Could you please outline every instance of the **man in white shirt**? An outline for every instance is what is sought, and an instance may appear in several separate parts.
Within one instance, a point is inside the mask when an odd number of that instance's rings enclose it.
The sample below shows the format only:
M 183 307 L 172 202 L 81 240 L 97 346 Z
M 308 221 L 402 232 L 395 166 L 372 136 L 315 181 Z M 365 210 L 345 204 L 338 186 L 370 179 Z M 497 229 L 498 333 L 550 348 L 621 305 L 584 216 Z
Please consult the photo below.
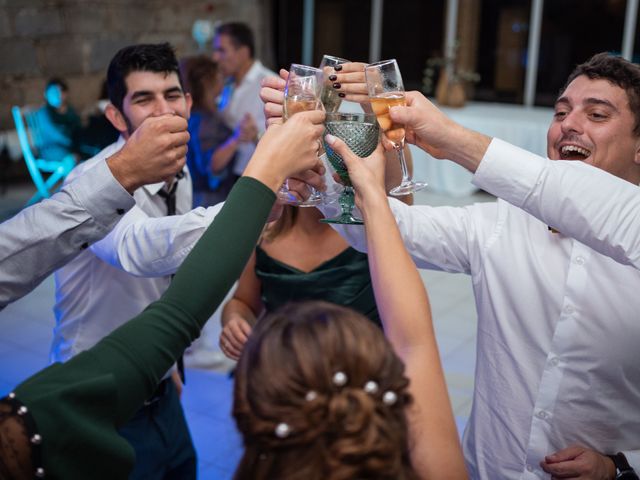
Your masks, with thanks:
M 639 301 L 640 271 L 629 264 L 637 265 L 637 239 L 632 232 L 637 213 L 611 202 L 611 211 L 604 211 L 592 202 L 571 202 L 572 192 L 565 192 L 557 207 L 564 214 L 550 214 L 553 205 L 530 209 L 553 221 L 557 234 L 544 223 L 504 201 L 459 208 L 447 207 L 407 206 L 394 199 L 389 200 L 407 247 L 419 267 L 471 274 L 478 313 L 477 362 L 473 409 L 463 440 L 467 465 L 473 479 L 560 478 L 614 478 L 625 468 L 607 456 L 622 452 L 637 471 L 640 467 L 640 366 L 637 353 L 640 342 Z M 628 198 L 640 182 L 640 69 L 627 61 L 598 54 L 574 71 L 556 102 L 554 118 L 548 132 L 548 158 L 586 162 L 629 182 Z M 478 185 L 494 183 L 494 192 L 526 190 L 534 196 L 549 183 L 523 151 L 505 143 L 464 129 L 442 115 L 419 94 L 408 94 L 409 107 L 391 109 L 392 119 L 407 126 L 407 138 L 436 157 L 452 159 L 475 172 Z M 366 245 L 361 227 L 340 227 L 342 233 L 356 247 L 363 250 Z M 513 177 L 496 177 L 495 170 L 509 164 Z M 565 235 L 569 232 L 593 245 L 597 251 Z M 581 213 L 574 227 L 566 212 Z M 524 204 L 536 204 L 536 200 L 512 194 Z M 615 234 L 608 234 L 613 222 L 621 223 Z M 598 252 L 623 260 L 626 266 Z M 589 192 L 583 189 L 574 193 L 587 196 Z M 525 187 L 539 174 L 531 188 Z
M 105 238 L 93 244 L 71 262 L 56 272 L 56 325 L 51 353 L 52 361 L 63 361 L 92 346 L 113 330 L 138 314 L 150 303 L 158 299 L 169 285 L 170 278 L 215 216 L 221 206 L 191 211 L 192 193 L 187 168 L 158 183 L 139 187 L 132 193 L 136 204 Z M 180 117 L 185 120 L 189 117 L 191 98 L 183 92 L 176 58 L 170 44 L 136 45 L 120 50 L 111 61 L 108 72 L 110 104 L 105 112 L 108 118 L 123 136 L 93 158 L 75 168 L 67 178 L 68 183 L 123 149 L 125 141 L 136 135 L 142 124 L 153 119 Z M 136 450 L 136 464 L 130 478 L 196 478 L 196 456 L 175 385 L 168 379 L 161 383 L 156 395 L 120 431 Z M 169 141 L 164 143 L 165 150 L 182 159 L 186 152 L 184 145 L 179 149 Z M 171 190 L 175 192 L 175 200 L 169 199 Z
M 250 120 L 254 121 L 260 135 L 265 131 L 265 119 L 262 102 L 259 96 L 262 78 L 277 75 L 262 65 L 260 61 L 255 58 L 255 47 L 253 31 L 245 23 L 232 22 L 221 25 L 217 29 L 213 41 L 213 58 L 219 65 L 222 72 L 228 79 L 221 95 L 220 108 L 224 121 L 229 128 L 234 130 L 240 122 Z M 240 176 L 244 170 L 255 149 L 255 142 L 244 142 L 238 146 L 233 169 L 235 175 Z

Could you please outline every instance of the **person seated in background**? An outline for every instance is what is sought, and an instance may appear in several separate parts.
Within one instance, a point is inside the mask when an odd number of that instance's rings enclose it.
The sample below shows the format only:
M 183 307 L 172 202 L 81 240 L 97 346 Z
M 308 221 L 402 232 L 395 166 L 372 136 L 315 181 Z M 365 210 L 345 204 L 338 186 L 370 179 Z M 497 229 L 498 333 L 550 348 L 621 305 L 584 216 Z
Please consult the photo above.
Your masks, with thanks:
M 217 108 L 217 99 L 223 89 L 223 78 L 216 63 L 205 55 L 183 58 L 179 64 L 186 91 L 191 94 L 193 103 L 189 120 L 189 131 L 191 135 L 187 163 L 192 177 L 193 189 L 193 206 L 209 206 L 224 201 L 235 180 L 232 174 L 231 169 L 239 145 L 243 142 L 255 142 L 257 138 L 257 128 L 251 116 L 245 115 L 233 131 L 226 126 Z
M 81 119 L 69 102 L 69 89 L 65 81 L 59 78 L 52 78 L 47 82 L 44 93 L 45 104 L 34 113 L 34 125 L 30 125 L 33 139 L 40 158 L 53 161 L 60 161 L 68 155 L 79 153 L 78 144 L 78 137 L 81 127 Z
M 356 201 L 363 215 L 369 250 L 369 261 L 376 301 L 386 335 L 363 315 L 350 309 L 322 302 L 295 303 L 287 305 L 258 322 L 240 357 L 235 376 L 233 414 L 243 439 L 244 451 L 234 476 L 234 480 L 275 479 L 302 480 L 373 478 L 383 480 L 465 480 L 467 474 L 436 344 L 428 298 L 420 275 L 404 247 L 387 201 L 383 177 L 385 159 L 380 147 L 368 159 L 359 159 L 336 137 L 327 140 L 344 159 L 356 192 Z

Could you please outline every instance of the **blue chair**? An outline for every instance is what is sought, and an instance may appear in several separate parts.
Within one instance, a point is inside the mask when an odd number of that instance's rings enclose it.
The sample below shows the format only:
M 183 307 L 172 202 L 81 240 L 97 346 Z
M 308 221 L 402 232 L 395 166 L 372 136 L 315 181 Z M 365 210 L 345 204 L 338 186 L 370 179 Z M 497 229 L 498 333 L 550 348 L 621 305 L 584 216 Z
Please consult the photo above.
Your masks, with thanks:
M 24 111 L 18 106 L 12 106 L 12 113 L 15 125 L 17 130 L 19 142 L 26 165 L 34 183 L 36 185 L 37 191 L 26 204 L 27 207 L 45 198 L 49 198 L 55 191 L 56 185 L 63 180 L 76 165 L 76 158 L 72 153 L 59 160 L 49 160 L 41 158 L 37 158 L 34 154 L 24 119 L 29 123 L 32 137 L 35 142 L 38 134 L 37 123 L 34 112 Z M 49 175 L 46 179 L 42 174 Z

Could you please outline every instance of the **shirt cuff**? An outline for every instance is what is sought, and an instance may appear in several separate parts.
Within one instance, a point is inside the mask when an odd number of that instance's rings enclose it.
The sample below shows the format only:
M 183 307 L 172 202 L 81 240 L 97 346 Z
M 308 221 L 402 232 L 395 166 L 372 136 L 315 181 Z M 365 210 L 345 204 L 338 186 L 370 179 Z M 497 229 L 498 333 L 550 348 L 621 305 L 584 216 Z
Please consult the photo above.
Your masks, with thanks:
M 79 203 L 100 226 L 110 229 L 123 215 L 135 205 L 135 200 L 114 177 L 105 160 L 99 162 L 65 187 L 71 196 L 77 199 Z
M 482 189 L 519 207 L 523 205 L 527 197 L 535 187 L 547 161 L 546 159 L 496 138 L 493 138 L 472 180 L 473 184 Z

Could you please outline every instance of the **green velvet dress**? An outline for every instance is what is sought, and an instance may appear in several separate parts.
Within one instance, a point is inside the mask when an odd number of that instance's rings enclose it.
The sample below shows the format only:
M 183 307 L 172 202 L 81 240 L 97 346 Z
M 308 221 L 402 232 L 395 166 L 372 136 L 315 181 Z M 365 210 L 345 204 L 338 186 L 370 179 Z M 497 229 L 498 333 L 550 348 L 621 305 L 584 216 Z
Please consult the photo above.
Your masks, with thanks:
M 274 201 L 274 193 L 258 181 L 244 176 L 234 187 L 224 207 L 180 268 L 169 288 L 160 300 L 151 304 L 139 315 L 107 336 L 92 348 L 76 356 L 66 363 L 53 365 L 34 375 L 15 389 L 15 396 L 28 410 L 41 438 L 43 467 L 46 478 L 70 480 L 77 479 L 126 479 L 134 461 L 134 450 L 116 429 L 129 419 L 152 394 L 164 374 L 198 335 L 204 324 L 221 302 L 242 271 L 255 246 Z
M 268 313 L 291 301 L 322 300 L 353 309 L 366 316 L 375 323 L 381 326 L 370 276 L 367 255 L 349 247 L 339 254 L 307 273 L 270 257 L 259 245 L 256 249 L 256 259 L 255 272 L 261 283 L 261 298 Z

